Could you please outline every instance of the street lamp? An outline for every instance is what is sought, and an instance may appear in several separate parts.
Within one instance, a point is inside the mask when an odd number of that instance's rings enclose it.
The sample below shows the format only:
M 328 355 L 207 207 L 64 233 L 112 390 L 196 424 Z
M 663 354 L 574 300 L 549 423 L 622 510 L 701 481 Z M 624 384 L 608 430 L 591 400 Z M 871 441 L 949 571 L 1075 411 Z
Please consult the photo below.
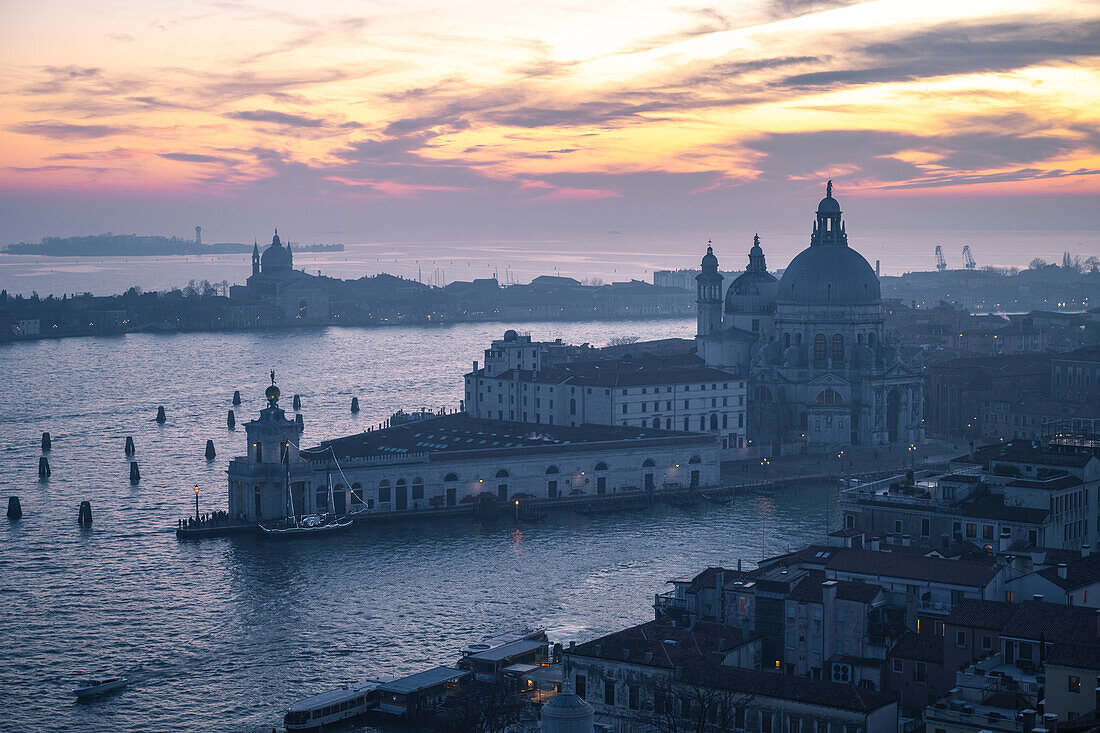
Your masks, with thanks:
M 514 499 L 515 515 L 516 521 L 518 521 L 519 504 L 520 504 L 519 500 L 517 498 L 515 501 Z
M 911 443 L 908 448 L 910 453 L 910 457 L 911 469 L 915 469 L 915 452 L 918 448 L 913 444 Z
M 198 485 L 194 486 L 195 502 L 195 518 L 197 524 L 200 518 L 199 515 L 199 493 L 200 489 Z
M 770 464 L 770 460 L 766 457 L 761 459 L 762 472 L 763 480 L 763 484 L 766 485 L 767 483 L 767 469 Z

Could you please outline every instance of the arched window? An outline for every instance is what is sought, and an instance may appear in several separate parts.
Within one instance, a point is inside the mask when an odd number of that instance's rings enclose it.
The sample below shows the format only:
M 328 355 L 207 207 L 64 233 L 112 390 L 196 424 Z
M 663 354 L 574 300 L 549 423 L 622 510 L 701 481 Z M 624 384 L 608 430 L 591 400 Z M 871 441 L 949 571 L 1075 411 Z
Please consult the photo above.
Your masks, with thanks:
M 419 476 L 413 479 L 411 486 L 411 498 L 414 500 L 420 500 L 424 498 L 424 485 L 423 481 Z
M 845 403 L 842 397 L 835 389 L 829 388 L 818 393 L 815 402 L 818 404 L 833 405 L 837 405 Z
M 671 430 L 672 428 L 672 419 L 670 418 L 666 418 L 666 422 L 665 427 L 666 430 Z
M 785 348 L 790 346 L 791 344 L 791 340 L 790 333 L 788 332 L 784 334 L 784 346 Z
M 604 462 L 599 462 L 595 467 L 595 471 L 608 471 L 608 465 Z
M 683 420 L 683 431 L 685 432 L 689 432 L 690 430 L 689 419 L 690 418 L 686 417 Z
M 693 455 L 688 462 L 690 464 L 700 464 L 702 461 L 701 457 L 697 455 Z
M 510 474 L 507 470 L 501 468 L 496 474 L 496 478 L 508 478 Z
M 702 415 L 699 418 L 699 431 L 706 431 L 706 416 Z
M 838 333 L 833 335 L 832 340 L 832 360 L 835 362 L 842 362 L 844 357 L 844 339 L 842 335 Z
M 875 336 L 873 332 L 869 332 L 867 337 L 868 346 L 874 347 L 875 341 Z
M 658 418 L 654 418 L 653 421 L 652 427 L 658 429 L 660 428 L 660 419 Z
M 710 417 L 710 430 L 717 430 L 719 422 L 718 421 L 718 416 L 716 413 L 712 413 Z
M 571 416 L 576 414 L 576 400 L 574 399 L 570 399 L 570 412 Z
M 655 466 L 655 462 L 652 458 L 648 458 L 642 463 L 643 468 L 650 468 Z
M 457 482 L 460 478 L 454 473 L 448 473 L 443 480 L 446 482 Z
M 857 334 L 857 342 L 858 346 L 862 347 L 864 342 L 864 338 L 862 333 L 858 333 L 860 334 Z
M 386 503 L 390 501 L 391 495 L 390 483 L 387 479 L 383 479 L 379 481 L 378 490 L 378 501 L 381 503 Z
M 559 470 L 557 466 L 552 465 L 546 469 L 546 474 L 550 475 L 559 473 Z
M 814 338 L 814 360 L 817 362 L 823 362 L 826 358 L 826 335 L 818 333 Z
M 352 505 L 362 505 L 364 502 L 362 487 L 360 483 L 356 482 L 351 487 L 351 501 Z

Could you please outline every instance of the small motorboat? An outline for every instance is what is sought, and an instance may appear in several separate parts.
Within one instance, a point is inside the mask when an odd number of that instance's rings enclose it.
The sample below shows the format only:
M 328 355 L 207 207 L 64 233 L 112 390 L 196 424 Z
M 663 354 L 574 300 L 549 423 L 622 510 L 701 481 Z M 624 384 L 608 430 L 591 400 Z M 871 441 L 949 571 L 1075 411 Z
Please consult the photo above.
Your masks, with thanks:
M 733 498 L 732 494 L 703 494 L 704 499 L 709 502 L 718 505 L 729 505 Z
M 125 688 L 128 684 L 128 679 L 121 677 L 104 677 L 102 678 L 96 678 L 80 680 L 72 691 L 78 699 L 86 699 L 101 696 Z

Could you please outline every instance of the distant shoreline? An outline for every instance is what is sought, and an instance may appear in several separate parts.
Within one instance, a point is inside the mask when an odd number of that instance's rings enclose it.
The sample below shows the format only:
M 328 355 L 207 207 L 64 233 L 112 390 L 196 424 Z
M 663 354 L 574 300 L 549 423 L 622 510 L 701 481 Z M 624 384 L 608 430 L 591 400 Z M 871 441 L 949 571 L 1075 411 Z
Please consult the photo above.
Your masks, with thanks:
M 249 254 L 255 245 L 233 242 L 204 244 L 191 240 L 154 236 L 116 235 L 108 233 L 103 235 L 63 238 L 45 238 L 39 243 L 20 242 L 7 245 L 0 254 L 58 257 L 139 257 Z M 344 244 L 310 244 L 290 243 L 298 252 L 344 252 Z

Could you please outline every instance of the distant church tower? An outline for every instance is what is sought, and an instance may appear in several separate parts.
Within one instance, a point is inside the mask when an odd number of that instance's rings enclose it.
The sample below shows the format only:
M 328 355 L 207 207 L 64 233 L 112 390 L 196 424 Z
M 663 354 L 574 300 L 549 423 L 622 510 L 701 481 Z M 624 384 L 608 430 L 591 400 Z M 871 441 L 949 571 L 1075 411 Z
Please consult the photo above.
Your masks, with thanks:
M 196 245 L 202 245 L 201 230 L 201 226 L 195 226 L 195 239 Z
M 256 276 L 260 274 L 260 254 L 258 248 L 258 243 L 254 240 L 254 250 L 252 256 L 252 275 Z
M 708 241 L 707 251 L 701 262 L 702 272 L 696 276 L 697 286 L 697 336 L 703 337 L 721 329 L 722 325 L 722 293 L 723 277 L 718 270 L 718 261 Z

